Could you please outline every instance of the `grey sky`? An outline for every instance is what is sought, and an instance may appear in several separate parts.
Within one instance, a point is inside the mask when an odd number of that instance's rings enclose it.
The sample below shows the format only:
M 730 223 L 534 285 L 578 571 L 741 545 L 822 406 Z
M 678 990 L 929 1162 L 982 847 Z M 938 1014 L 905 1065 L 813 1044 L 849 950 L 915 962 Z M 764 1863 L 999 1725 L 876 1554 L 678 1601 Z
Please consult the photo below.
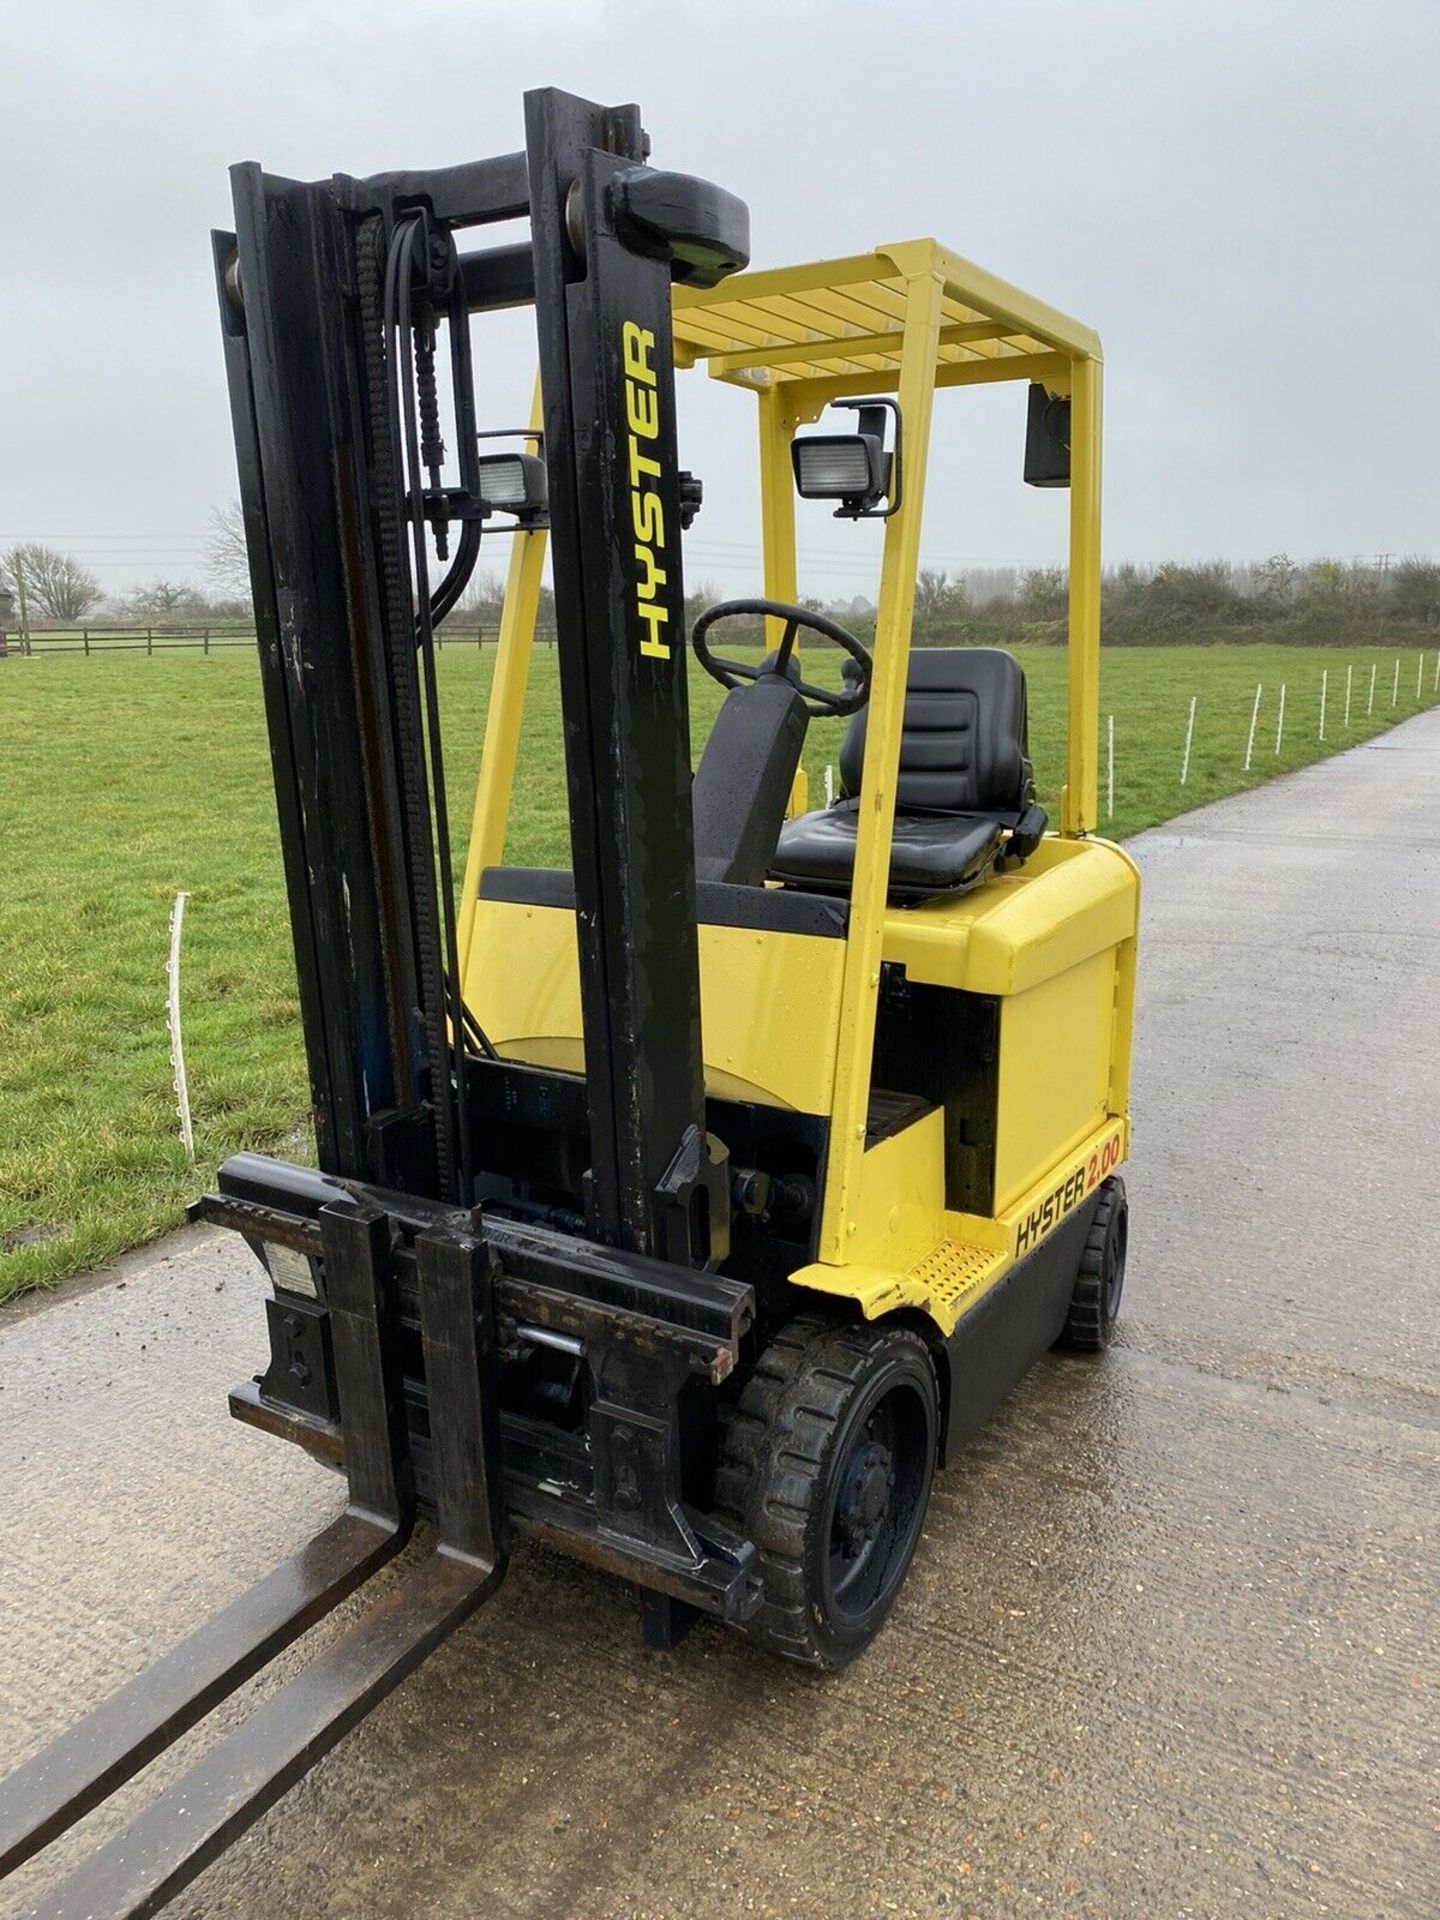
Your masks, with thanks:
M 0 160 L 4 183 L 0 334 L 0 540 L 46 536 L 83 554 L 112 588 L 193 572 L 211 506 L 235 491 L 206 230 L 229 223 L 227 164 L 245 158 L 300 176 L 441 164 L 519 146 L 523 89 L 553 83 L 605 100 L 640 100 L 659 163 L 711 176 L 749 201 L 756 265 L 778 264 L 928 233 L 1099 329 L 1107 355 L 1107 560 L 1440 551 L 1440 293 L 1435 202 L 1440 170 L 1440 0 L 1046 0 L 705 6 L 588 0 L 228 0 L 228 4 L 0 0 Z M 942 397 L 926 519 L 925 554 L 938 564 L 1032 563 L 1061 557 L 1061 502 L 1019 484 L 1023 394 L 996 389 Z M 759 587 L 751 401 L 685 379 L 683 458 L 707 479 L 707 505 L 692 537 L 688 574 L 735 590 Z M 806 511 L 804 591 L 872 591 L 873 536 Z M 522 416 L 529 380 L 525 325 L 508 319 L 482 377 L 481 415 L 502 426 Z

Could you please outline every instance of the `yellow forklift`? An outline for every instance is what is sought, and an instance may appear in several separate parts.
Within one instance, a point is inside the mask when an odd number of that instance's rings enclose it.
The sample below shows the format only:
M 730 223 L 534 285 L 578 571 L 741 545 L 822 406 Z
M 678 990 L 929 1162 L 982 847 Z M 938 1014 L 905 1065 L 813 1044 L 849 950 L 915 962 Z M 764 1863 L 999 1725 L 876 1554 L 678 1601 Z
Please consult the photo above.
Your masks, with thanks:
M 817 1122 L 815 1155 L 765 1161 L 770 1191 L 745 1196 L 735 1247 L 769 1238 L 786 1290 L 724 1430 L 715 1499 L 758 1549 L 764 1600 L 746 1628 L 780 1654 L 829 1667 L 868 1643 L 892 1603 L 917 1541 L 932 1473 L 1049 1345 L 1106 1346 L 1118 1307 L 1126 1253 L 1125 1158 L 1138 903 L 1138 871 L 1124 851 L 1096 837 L 1101 350 L 1095 333 L 923 239 L 673 293 L 673 361 L 750 393 L 758 403 L 765 597 L 708 608 L 691 635 L 696 659 L 728 692 L 697 768 L 693 793 L 703 1076 L 708 1099 Z M 1068 753 L 1058 833 L 1034 801 L 1023 673 L 1010 655 L 989 649 L 911 648 L 911 624 L 935 392 L 998 381 L 1022 382 L 1027 394 L 1025 479 L 1070 488 Z M 580 1075 L 586 1038 L 571 874 L 502 865 L 547 536 L 523 531 L 512 557 L 461 911 L 460 951 L 466 1002 L 504 1060 Z M 886 519 L 873 654 L 831 620 L 797 607 L 795 494 L 833 500 L 839 517 Z M 806 811 L 800 753 L 809 720 L 845 716 L 835 804 Z M 844 653 L 841 690 L 800 679 L 798 633 L 808 628 Z M 713 629 L 763 615 L 773 646 L 763 660 L 717 655 Z
M 242 1233 L 268 1272 L 266 1364 L 229 1396 L 234 1415 L 343 1471 L 349 1499 L 333 1524 L 0 1787 L 0 1873 L 49 1843 L 392 1558 L 428 1515 L 434 1550 L 64 1884 L 46 1915 L 154 1914 L 496 1589 L 514 1535 L 538 1537 L 633 1585 L 655 1646 L 707 1614 L 800 1663 L 837 1668 L 869 1644 L 894 1604 L 918 1543 L 933 1475 L 1049 1346 L 1105 1347 L 1121 1299 L 1138 878 L 1126 854 L 1095 836 L 1099 618 L 1100 350 L 1094 334 L 926 239 L 785 270 L 749 272 L 747 210 L 717 186 L 652 168 L 638 113 L 544 90 L 527 96 L 525 149 L 454 169 L 302 183 L 237 167 L 235 232 L 215 235 L 215 262 L 313 1105 L 317 1166 L 237 1154 L 195 1212 Z M 1057 832 L 1035 801 L 1022 669 L 1003 651 L 910 646 L 935 393 L 998 381 L 1025 389 L 1025 479 L 1071 491 L 1068 750 Z M 680 550 L 703 487 L 677 460 L 675 371 L 701 367 L 758 404 L 764 594 L 708 608 L 686 635 Z M 434 638 L 494 533 L 513 542 L 468 860 L 458 888 L 451 867 Z M 571 834 L 569 867 L 520 869 L 503 860 L 542 577 L 553 572 Z M 886 523 L 874 647 L 797 602 L 795 496 Z M 517 304 L 535 308 L 539 370 L 534 418 L 508 439 L 477 419 L 472 321 Z M 809 726 L 837 723 L 834 803 L 810 808 L 800 761 Z M 688 651 L 727 691 L 692 774 Z M 528 238 L 461 250 L 459 237 L 520 218 Z

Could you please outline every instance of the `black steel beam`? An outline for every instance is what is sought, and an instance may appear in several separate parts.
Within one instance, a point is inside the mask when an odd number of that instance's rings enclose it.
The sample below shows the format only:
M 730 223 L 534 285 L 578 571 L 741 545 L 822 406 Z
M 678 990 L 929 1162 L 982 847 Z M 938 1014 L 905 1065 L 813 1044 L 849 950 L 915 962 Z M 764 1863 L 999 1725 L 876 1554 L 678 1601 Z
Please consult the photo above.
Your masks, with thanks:
M 380 583 L 384 575 L 371 519 L 370 404 L 355 293 L 354 232 L 327 189 L 312 189 L 244 166 L 232 172 L 237 227 L 229 257 L 217 259 L 241 494 L 256 606 L 260 664 L 278 803 L 320 1165 L 353 1176 L 374 1175 L 368 1125 L 376 1111 L 417 1108 L 424 1092 L 415 1011 L 422 1001 L 412 870 L 423 852 L 407 844 Z
M 413 1517 L 415 1493 L 404 1398 L 404 1380 L 397 1331 L 399 1304 L 388 1217 L 378 1208 L 345 1201 L 326 1206 L 318 1217 L 340 1410 L 346 1436 L 347 1474 L 351 1506 L 359 1512 Z
M 500 1484 L 501 1438 L 495 1363 L 492 1256 L 481 1238 L 464 1232 L 457 1235 L 425 1234 L 416 1241 L 420 1322 L 430 1426 L 430 1473 L 443 1552 L 489 1572 L 504 1564 L 505 1516 Z
M 332 188 L 350 212 L 385 212 L 423 205 L 438 223 L 452 230 L 524 217 L 529 212 L 529 189 L 526 153 L 519 152 L 426 171 L 393 171 L 363 178 L 337 176 L 334 182 L 317 183 Z
M 752 1285 L 711 1272 L 696 1271 L 611 1248 L 544 1226 L 485 1212 L 478 1234 L 494 1252 L 501 1289 L 531 1286 L 573 1296 L 575 1302 L 619 1309 L 729 1345 L 738 1342 L 753 1326 L 756 1302 Z M 220 1193 L 205 1196 L 195 1210 L 196 1216 L 240 1231 L 253 1239 L 273 1239 L 307 1253 L 320 1253 L 319 1218 L 347 1190 L 318 1172 L 256 1154 L 238 1154 L 219 1168 Z M 438 1203 L 379 1190 L 355 1189 L 357 1202 L 379 1207 L 414 1236 L 439 1227 L 469 1228 L 467 1217 Z M 396 1290 L 402 1314 L 412 1310 L 414 1283 L 402 1248 Z
M 644 140 L 635 108 L 611 110 L 547 89 L 525 96 L 537 325 L 544 407 L 558 647 L 564 717 L 590 1126 L 592 1227 L 599 1238 L 640 1253 L 691 1259 L 692 1249 L 672 1235 L 658 1195 L 686 1143 L 704 1127 L 690 761 L 669 265 L 631 252 L 615 234 L 611 187 L 644 156 Z
M 459 266 L 466 304 L 470 312 L 495 311 L 530 304 L 534 300 L 535 288 L 533 253 L 528 241 L 460 255 Z

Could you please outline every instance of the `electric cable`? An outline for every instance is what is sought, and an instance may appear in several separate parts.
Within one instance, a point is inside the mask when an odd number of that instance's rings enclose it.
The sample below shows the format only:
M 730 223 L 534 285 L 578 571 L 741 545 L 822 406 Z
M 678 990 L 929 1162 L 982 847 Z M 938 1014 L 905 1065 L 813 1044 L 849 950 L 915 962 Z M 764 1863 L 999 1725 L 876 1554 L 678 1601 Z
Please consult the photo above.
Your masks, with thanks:
M 461 487 L 478 501 L 478 459 L 469 312 L 465 300 L 463 284 L 458 273 L 452 277 L 447 318 L 451 357 L 451 378 L 456 424 L 459 479 Z M 432 621 L 437 627 L 457 605 L 474 572 L 481 549 L 482 525 L 478 517 L 462 522 L 454 560 L 432 598 Z
M 421 432 L 417 417 L 416 361 L 411 352 L 418 339 L 413 312 L 411 266 L 417 264 L 416 239 L 424 228 L 420 219 L 411 219 L 395 236 L 397 327 L 394 364 L 398 367 L 403 398 L 404 445 L 407 458 L 416 633 L 426 717 L 426 741 L 440 878 L 442 936 L 446 953 L 442 987 L 449 1005 L 456 1113 L 454 1117 L 460 1165 L 461 1200 L 466 1201 L 473 1188 L 466 1083 L 466 1056 L 447 801 L 444 779 L 429 572 Z
M 440 906 L 444 955 L 440 985 L 450 1015 L 449 1078 L 453 1075 L 454 1106 L 447 1101 L 442 1124 L 447 1138 L 458 1148 L 460 1199 L 466 1204 L 474 1186 L 466 1084 L 466 1033 L 490 1056 L 496 1052 L 463 1000 L 460 984 L 453 870 L 441 739 L 434 639 L 435 604 L 430 591 L 423 473 L 424 453 L 435 451 L 433 444 L 423 446 L 417 418 L 416 364 L 412 354 L 417 334 L 412 302 L 411 273 L 422 223 L 417 216 L 398 226 L 392 238 L 386 270 L 384 300 L 386 399 L 391 428 L 391 482 L 409 520 L 411 554 L 407 563 L 401 550 L 407 600 L 411 607 L 425 713 L 424 731 L 434 829 L 434 857 L 438 857 Z M 462 543 L 441 592 L 452 587 L 454 577 L 474 564 Z

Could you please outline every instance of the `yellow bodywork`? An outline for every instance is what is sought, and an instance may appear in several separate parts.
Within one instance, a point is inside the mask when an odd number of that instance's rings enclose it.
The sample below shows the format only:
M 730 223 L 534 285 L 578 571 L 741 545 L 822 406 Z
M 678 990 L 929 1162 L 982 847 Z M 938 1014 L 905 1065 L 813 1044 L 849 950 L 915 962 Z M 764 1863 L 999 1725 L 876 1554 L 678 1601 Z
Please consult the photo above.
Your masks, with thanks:
M 738 275 L 707 291 L 674 291 L 675 361 L 757 394 L 765 595 L 792 602 L 798 591 L 790 440 L 834 399 L 894 391 L 904 418 L 904 482 L 900 506 L 885 527 L 856 862 L 845 938 L 700 925 L 703 1063 L 708 1093 L 828 1116 L 829 1152 L 816 1261 L 791 1276 L 799 1284 L 852 1300 L 870 1317 L 908 1307 L 928 1314 L 944 1333 L 1121 1163 L 1128 1147 L 1128 1101 L 1139 889 L 1135 867 L 1123 851 L 1095 837 L 1098 748 L 1101 356 L 1095 334 L 927 239 L 838 260 Z M 1060 824 L 1018 871 L 994 875 L 972 893 L 899 908 L 887 903 L 892 826 L 934 392 L 998 379 L 1038 383 L 1071 399 L 1067 764 Z M 583 1065 L 574 913 L 479 897 L 482 873 L 502 858 L 544 556 L 544 532 L 516 534 L 460 917 L 464 997 L 503 1057 L 577 1072 Z M 901 967 L 911 982 L 992 997 L 1000 1006 L 993 1216 L 946 1211 L 941 1110 L 866 1146 L 881 967 Z

